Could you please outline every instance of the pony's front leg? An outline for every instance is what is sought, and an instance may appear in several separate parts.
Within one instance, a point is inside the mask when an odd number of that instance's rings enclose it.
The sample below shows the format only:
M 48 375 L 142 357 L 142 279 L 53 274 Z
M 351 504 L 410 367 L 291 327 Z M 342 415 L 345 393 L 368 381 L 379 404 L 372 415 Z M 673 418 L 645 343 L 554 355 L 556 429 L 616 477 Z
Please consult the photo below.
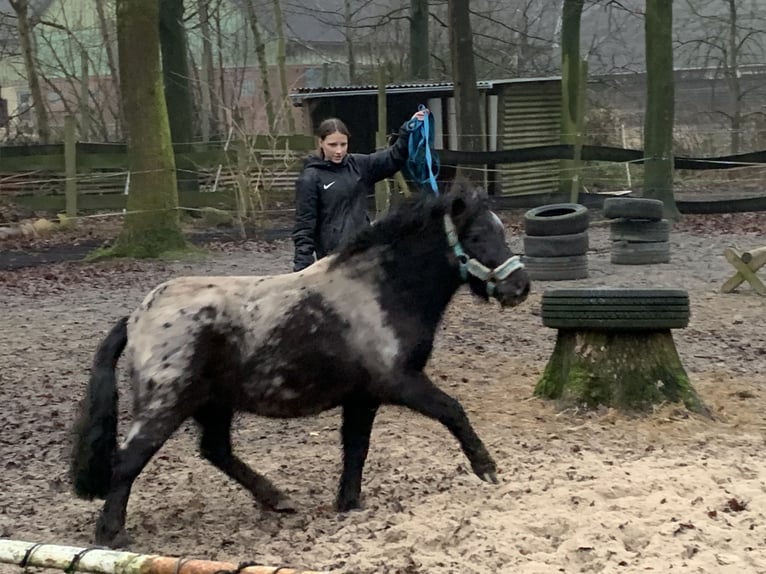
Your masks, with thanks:
M 370 437 L 373 424 L 379 404 L 366 397 L 358 397 L 347 401 L 343 404 L 343 422 L 341 431 L 343 448 L 343 470 L 339 485 L 336 503 L 336 507 L 339 512 L 349 511 L 360 507 L 361 487 L 363 468 L 369 449 Z
M 463 408 L 459 402 L 441 390 L 424 373 L 412 373 L 401 379 L 397 385 L 388 391 L 391 403 L 407 407 L 428 417 L 439 421 L 452 433 L 459 442 L 473 469 L 477 476 L 487 482 L 497 483 L 496 465 L 483 443 L 474 430 Z

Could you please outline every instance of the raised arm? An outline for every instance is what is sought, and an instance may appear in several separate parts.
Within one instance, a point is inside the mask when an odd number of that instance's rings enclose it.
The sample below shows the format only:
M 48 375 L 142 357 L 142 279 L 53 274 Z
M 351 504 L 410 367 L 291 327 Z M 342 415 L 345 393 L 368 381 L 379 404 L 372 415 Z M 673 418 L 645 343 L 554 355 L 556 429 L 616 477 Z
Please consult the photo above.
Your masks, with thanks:
M 416 129 L 418 121 L 422 121 L 424 113 L 428 113 L 423 111 L 418 111 L 413 115 L 411 119 L 404 123 L 400 128 L 398 136 L 394 144 L 383 150 L 377 151 L 366 156 L 367 162 L 367 167 L 365 175 L 368 180 L 373 183 L 392 176 L 398 171 L 404 167 L 408 157 L 409 136 L 410 132 Z

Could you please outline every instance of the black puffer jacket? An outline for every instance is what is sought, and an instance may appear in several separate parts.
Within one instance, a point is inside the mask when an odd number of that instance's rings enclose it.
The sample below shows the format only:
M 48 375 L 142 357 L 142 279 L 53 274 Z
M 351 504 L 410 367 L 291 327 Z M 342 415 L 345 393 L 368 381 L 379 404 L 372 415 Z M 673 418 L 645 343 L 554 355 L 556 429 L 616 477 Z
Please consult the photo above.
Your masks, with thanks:
M 369 222 L 366 209 L 367 196 L 373 193 L 375 183 L 393 175 L 405 165 L 408 154 L 408 138 L 411 124 L 409 120 L 400 129 L 399 136 L 391 147 L 371 154 L 349 154 L 338 164 L 315 156 L 308 157 L 296 184 L 296 221 L 292 236 L 295 246 L 294 271 L 298 271 L 312 264 L 316 258 L 321 258 L 335 250 Z

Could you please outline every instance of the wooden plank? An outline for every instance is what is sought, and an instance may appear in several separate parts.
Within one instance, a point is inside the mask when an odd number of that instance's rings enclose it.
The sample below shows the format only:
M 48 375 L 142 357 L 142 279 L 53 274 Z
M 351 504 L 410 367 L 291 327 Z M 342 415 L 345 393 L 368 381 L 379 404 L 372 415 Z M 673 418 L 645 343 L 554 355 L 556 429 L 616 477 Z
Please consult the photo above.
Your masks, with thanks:
M 0 171 L 5 172 L 20 172 L 37 170 L 50 171 L 64 171 L 65 167 L 63 148 L 62 153 L 53 155 L 49 154 L 18 156 L 5 155 L 5 148 L 0 155 Z
M 112 169 L 116 170 L 121 169 L 128 170 L 128 159 L 126 154 L 122 153 L 100 153 L 78 152 L 78 167 L 85 170 L 92 169 Z

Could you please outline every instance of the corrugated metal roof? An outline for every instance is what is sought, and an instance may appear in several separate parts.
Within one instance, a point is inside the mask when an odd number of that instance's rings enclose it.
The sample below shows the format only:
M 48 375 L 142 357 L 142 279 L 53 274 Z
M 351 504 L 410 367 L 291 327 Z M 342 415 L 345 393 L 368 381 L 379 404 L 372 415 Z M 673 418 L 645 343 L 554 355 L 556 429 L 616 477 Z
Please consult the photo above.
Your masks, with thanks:
M 367 85 L 327 86 L 319 87 L 309 87 L 299 88 L 293 91 L 290 96 L 294 103 L 299 103 L 305 99 L 321 98 L 339 96 L 377 95 L 378 91 L 378 85 L 369 84 Z M 440 82 L 421 82 L 386 84 L 386 93 L 390 94 L 397 93 L 429 92 L 448 92 L 453 90 L 454 83 L 447 81 Z M 491 89 L 495 86 L 516 83 L 523 83 L 547 81 L 560 81 L 560 76 L 551 76 L 553 77 L 518 78 L 477 81 L 477 88 L 482 91 Z

